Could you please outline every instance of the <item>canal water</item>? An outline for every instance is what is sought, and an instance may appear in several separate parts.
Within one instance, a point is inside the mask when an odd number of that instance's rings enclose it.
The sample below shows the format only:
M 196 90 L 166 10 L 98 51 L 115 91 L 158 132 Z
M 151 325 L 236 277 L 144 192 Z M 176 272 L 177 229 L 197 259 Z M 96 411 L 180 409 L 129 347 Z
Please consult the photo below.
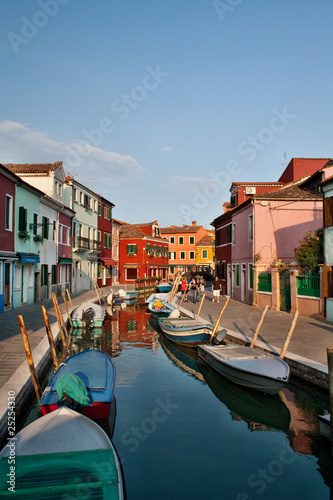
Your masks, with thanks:
M 106 351 L 113 357 L 116 367 L 115 398 L 109 420 L 101 423 L 112 439 L 121 461 L 128 500 L 162 500 L 166 499 L 195 500 L 304 499 L 333 499 L 333 465 L 330 445 L 319 434 L 318 415 L 328 409 L 325 398 L 321 399 L 317 389 L 308 397 L 311 391 L 302 384 L 288 386 L 277 397 L 265 396 L 253 391 L 243 389 L 227 381 L 198 360 L 195 349 L 180 349 L 168 341 L 159 333 L 157 322 L 151 318 L 144 307 L 135 304 L 111 311 L 102 329 L 92 334 L 77 331 L 73 337 L 73 352 L 94 348 Z M 28 420 L 36 418 L 36 409 Z

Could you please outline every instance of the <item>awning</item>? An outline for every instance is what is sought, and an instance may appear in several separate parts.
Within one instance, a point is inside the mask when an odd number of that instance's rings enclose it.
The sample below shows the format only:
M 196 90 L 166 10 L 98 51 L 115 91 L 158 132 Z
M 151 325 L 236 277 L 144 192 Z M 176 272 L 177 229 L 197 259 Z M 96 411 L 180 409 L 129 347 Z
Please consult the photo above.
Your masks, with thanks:
M 107 259 L 109 258 L 102 259 L 101 257 L 100 261 L 102 261 L 105 266 L 115 266 L 119 264 L 119 262 L 113 259 Z
M 73 262 L 71 258 L 59 258 L 59 263 L 64 264 L 72 264 L 72 262 Z
M 38 254 L 28 254 L 18 253 L 21 263 L 40 263 L 40 259 Z

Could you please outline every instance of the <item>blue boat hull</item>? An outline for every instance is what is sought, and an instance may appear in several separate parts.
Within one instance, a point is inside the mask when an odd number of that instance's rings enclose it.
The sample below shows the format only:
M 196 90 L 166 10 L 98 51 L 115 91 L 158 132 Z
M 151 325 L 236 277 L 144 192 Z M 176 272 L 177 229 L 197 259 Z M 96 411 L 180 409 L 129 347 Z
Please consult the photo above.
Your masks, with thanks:
M 83 415 L 93 419 L 108 418 L 113 394 L 115 379 L 115 366 L 111 357 L 106 352 L 95 350 L 88 350 L 75 354 L 62 363 L 52 377 L 44 391 L 40 401 L 41 410 L 44 415 L 61 407 L 61 403 L 56 389 L 57 382 L 63 374 L 68 373 L 75 375 L 81 378 L 86 386 L 90 402 L 90 406 L 83 406 Z

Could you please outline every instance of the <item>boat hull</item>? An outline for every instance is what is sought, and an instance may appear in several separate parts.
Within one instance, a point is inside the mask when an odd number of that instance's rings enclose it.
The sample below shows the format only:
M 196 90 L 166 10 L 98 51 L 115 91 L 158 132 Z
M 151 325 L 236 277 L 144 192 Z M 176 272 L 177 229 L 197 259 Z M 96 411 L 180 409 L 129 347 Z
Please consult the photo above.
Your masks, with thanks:
M 272 395 L 277 394 L 289 380 L 290 374 L 289 366 L 282 360 L 272 355 L 245 346 L 226 345 L 222 346 L 198 346 L 198 356 L 220 374 L 235 383 L 239 385 Z
M 91 420 L 67 408 L 61 408 L 55 412 L 37 419 L 19 432 L 12 441 L 15 452 L 15 498 L 80 498 L 83 491 L 85 495 L 89 492 L 89 498 L 114 499 L 124 499 L 124 490 L 120 463 L 115 449 L 110 439 L 100 426 Z M 0 490 L 5 491 L 9 487 L 6 483 L 9 470 L 10 443 L 0 452 Z
M 66 373 L 70 373 L 81 378 L 85 384 L 90 401 L 90 405 L 82 406 L 82 414 L 92 419 L 104 419 L 108 417 L 113 394 L 115 379 L 115 367 L 112 358 L 105 352 L 94 350 L 88 350 L 76 354 L 67 359 L 58 369 L 53 376 L 44 391 L 40 401 L 40 406 L 43 416 L 63 406 L 56 390 L 56 386 L 57 382 L 62 375 Z
M 165 320 L 161 319 L 159 322 L 159 327 L 167 339 L 179 345 L 185 345 L 189 347 L 195 347 L 198 345 L 209 341 L 211 337 L 213 329 L 210 325 L 201 324 L 191 320 Z
M 162 300 L 155 298 L 153 300 L 148 303 L 148 309 L 151 314 L 156 318 L 164 318 L 169 316 L 174 309 L 176 308 L 167 302 Z M 162 305 L 162 307 L 158 308 L 155 307 L 155 302 L 159 304 L 160 302 Z
M 84 328 L 87 326 L 85 322 L 82 318 L 83 314 L 86 310 L 91 309 L 94 311 L 94 316 L 92 324 L 88 325 L 92 328 L 100 328 L 103 324 L 105 317 L 105 308 L 99 305 L 92 302 L 86 302 L 81 304 L 74 309 L 71 314 L 71 320 L 73 327 L 78 328 Z

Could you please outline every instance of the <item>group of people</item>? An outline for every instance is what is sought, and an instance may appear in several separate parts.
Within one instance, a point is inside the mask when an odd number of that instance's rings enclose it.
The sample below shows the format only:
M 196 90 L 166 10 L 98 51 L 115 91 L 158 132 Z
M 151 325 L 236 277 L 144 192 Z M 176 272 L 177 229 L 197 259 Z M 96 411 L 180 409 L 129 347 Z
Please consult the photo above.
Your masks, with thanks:
M 181 289 L 183 296 L 183 301 L 188 303 L 188 298 L 189 292 L 191 292 L 192 298 L 193 303 L 198 302 L 204 293 L 205 281 L 202 275 L 201 277 L 192 278 L 192 280 L 186 280 L 185 276 L 181 282 Z M 219 302 L 220 293 L 222 292 L 222 286 L 221 281 L 216 276 L 212 284 L 213 298 L 212 302 Z

